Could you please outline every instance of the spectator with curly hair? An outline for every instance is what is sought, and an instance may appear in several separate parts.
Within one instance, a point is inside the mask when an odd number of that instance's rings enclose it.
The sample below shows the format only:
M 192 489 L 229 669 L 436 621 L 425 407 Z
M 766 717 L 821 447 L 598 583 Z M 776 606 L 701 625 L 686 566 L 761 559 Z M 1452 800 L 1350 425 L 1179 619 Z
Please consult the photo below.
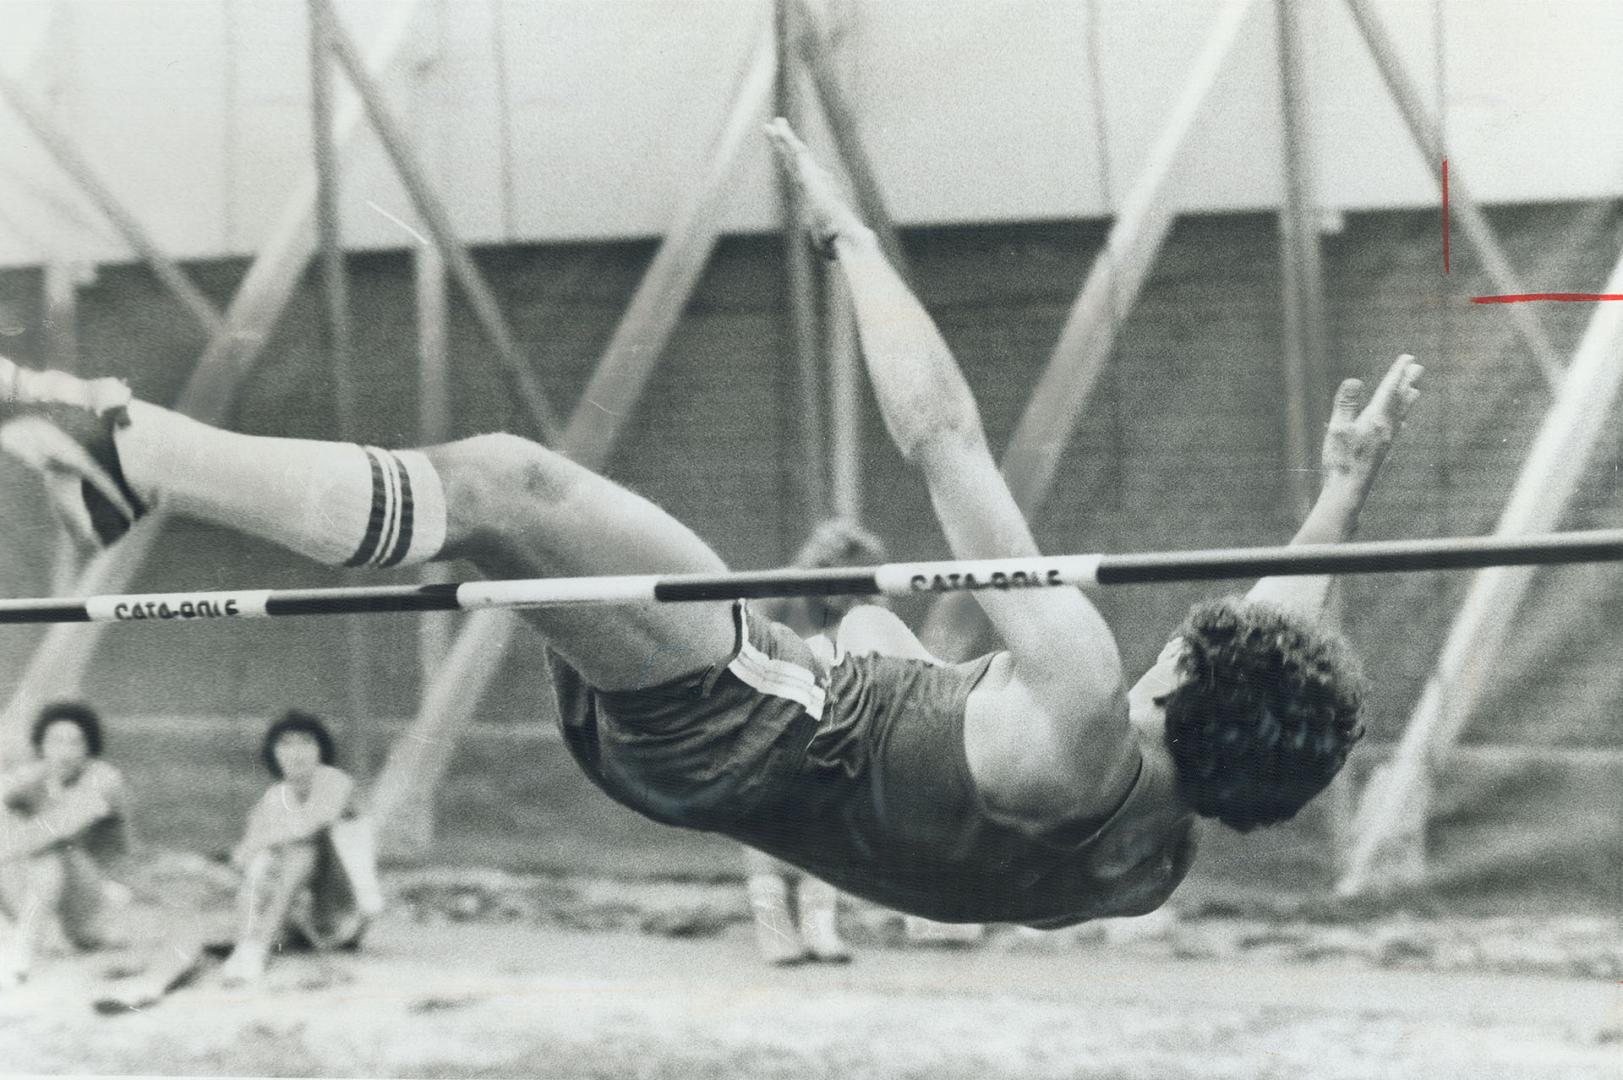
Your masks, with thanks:
M 35 953 L 54 915 L 70 945 L 88 951 L 111 943 L 107 922 L 112 911 L 128 902 L 128 890 L 108 874 L 131 849 L 127 790 L 121 771 L 101 757 L 105 740 L 99 715 L 83 702 L 60 702 L 47 706 L 35 720 L 29 737 L 36 759 L 0 776 L 0 918 L 9 938 L 0 960 L 0 986 L 14 985 L 27 977 Z
M 244 873 L 239 896 L 239 926 L 235 944 L 222 972 L 223 981 L 238 984 L 254 981 L 262 974 L 272 945 L 326 949 L 357 948 L 369 917 L 379 906 L 372 852 L 359 811 L 354 780 L 336 765 L 336 742 L 325 724 L 313 715 L 292 709 L 268 728 L 261 743 L 261 758 L 274 780 L 249 815 L 244 836 L 231 853 L 230 862 Z

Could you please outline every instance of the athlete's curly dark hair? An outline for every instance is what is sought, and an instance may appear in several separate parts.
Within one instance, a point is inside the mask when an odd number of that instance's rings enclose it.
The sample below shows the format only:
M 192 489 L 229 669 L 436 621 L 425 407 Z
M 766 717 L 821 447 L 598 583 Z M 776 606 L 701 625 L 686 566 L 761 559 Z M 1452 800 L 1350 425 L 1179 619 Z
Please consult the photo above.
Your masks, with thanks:
M 1212 817 L 1241 832 L 1288 820 L 1331 781 L 1364 731 L 1359 719 L 1363 698 L 1363 679 L 1357 664 L 1341 638 L 1277 608 L 1232 597 L 1195 606 L 1179 632 L 1185 646 L 1178 668 L 1183 681 L 1160 700 L 1166 712 L 1165 740 L 1177 766 L 1180 792 L 1200 815 Z

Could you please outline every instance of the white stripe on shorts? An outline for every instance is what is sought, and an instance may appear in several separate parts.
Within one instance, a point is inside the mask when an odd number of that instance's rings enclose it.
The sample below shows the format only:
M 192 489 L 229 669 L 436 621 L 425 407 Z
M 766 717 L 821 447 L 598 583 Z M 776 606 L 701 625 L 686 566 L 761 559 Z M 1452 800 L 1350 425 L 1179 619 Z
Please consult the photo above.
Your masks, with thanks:
M 815 720 L 821 720 L 825 702 L 825 692 L 817 683 L 815 674 L 807 668 L 789 661 L 770 657 L 749 641 L 747 617 L 744 607 L 740 605 L 742 643 L 739 655 L 728 665 L 728 670 L 747 685 L 760 692 L 796 702 Z

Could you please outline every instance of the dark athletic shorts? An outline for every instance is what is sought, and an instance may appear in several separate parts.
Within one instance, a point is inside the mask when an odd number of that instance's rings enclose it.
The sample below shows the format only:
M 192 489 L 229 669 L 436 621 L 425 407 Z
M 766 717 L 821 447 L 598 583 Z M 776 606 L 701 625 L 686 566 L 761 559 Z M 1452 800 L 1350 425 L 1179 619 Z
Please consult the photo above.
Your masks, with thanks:
M 824 713 L 828 671 L 795 633 L 738 602 L 733 610 L 739 633 L 730 659 L 659 685 L 631 691 L 597 691 L 557 653 L 547 652 L 565 744 L 590 778 L 615 799 L 657 821 L 683 827 L 723 831 L 796 783 L 804 770 L 805 753 Z

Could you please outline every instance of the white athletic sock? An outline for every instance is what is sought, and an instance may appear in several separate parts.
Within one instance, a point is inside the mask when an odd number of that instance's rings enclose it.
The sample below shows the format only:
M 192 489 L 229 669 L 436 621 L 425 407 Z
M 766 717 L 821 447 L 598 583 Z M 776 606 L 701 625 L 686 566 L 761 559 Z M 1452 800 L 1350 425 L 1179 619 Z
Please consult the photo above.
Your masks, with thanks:
M 130 424 L 114 431 L 119 458 L 127 483 L 150 504 L 270 540 L 328 565 L 383 567 L 413 565 L 438 555 L 446 537 L 446 502 L 442 481 L 424 453 L 415 450 L 389 451 L 355 444 L 242 435 L 209 426 L 170 411 L 138 401 L 130 403 Z

